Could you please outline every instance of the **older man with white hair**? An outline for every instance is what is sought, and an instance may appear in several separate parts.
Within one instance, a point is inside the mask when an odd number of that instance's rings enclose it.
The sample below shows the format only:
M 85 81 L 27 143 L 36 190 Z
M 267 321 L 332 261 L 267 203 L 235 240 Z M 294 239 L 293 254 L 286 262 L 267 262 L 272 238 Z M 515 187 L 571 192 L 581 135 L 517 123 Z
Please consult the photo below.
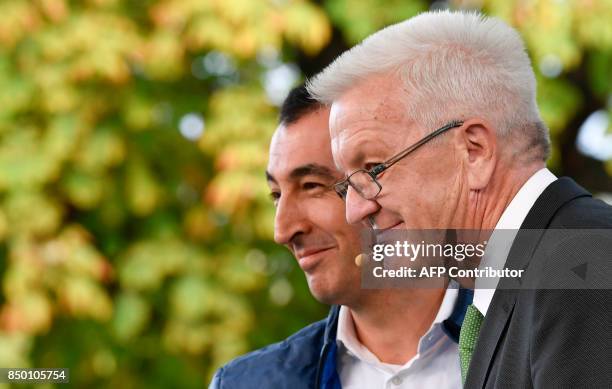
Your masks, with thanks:
M 330 129 L 334 162 L 347 177 L 336 185 L 337 192 L 346 199 L 346 219 L 352 223 L 373 222 L 378 229 L 446 229 L 517 230 L 510 243 L 491 240 L 483 258 L 497 256 L 506 267 L 524 269 L 528 278 L 538 277 L 538 271 L 548 266 L 563 267 L 575 261 L 589 261 L 608 268 L 612 257 L 610 233 L 593 242 L 604 249 L 568 253 L 547 239 L 553 229 L 612 229 L 612 208 L 596 199 L 569 178 L 557 178 L 544 166 L 549 153 L 548 131 L 541 119 L 536 102 L 536 80 L 519 33 L 501 21 L 474 13 L 442 11 L 425 13 L 377 32 L 341 56 L 309 83 L 309 90 L 320 102 L 331 104 Z M 545 290 L 542 283 L 528 289 L 510 288 L 504 279 L 490 289 L 477 289 L 461 330 L 460 351 L 462 374 L 467 388 L 612 387 L 610 326 L 612 301 L 610 289 Z M 538 239 L 526 239 L 528 229 L 546 230 Z M 555 252 L 553 257 L 536 253 Z

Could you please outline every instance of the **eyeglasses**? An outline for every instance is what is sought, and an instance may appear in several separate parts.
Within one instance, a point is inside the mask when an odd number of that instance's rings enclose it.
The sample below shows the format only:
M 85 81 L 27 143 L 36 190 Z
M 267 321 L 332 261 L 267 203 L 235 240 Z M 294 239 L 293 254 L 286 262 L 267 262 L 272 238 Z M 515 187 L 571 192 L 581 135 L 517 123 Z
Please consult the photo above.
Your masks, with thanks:
M 381 185 L 376 179 L 380 174 L 417 149 L 437 136 L 453 128 L 460 127 L 464 123 L 461 121 L 453 121 L 429 134 L 417 142 L 392 157 L 386 161 L 373 167 L 369 170 L 362 169 L 354 171 L 345 179 L 333 185 L 337 194 L 345 201 L 346 198 L 349 185 L 361 196 L 367 200 L 372 200 L 376 198 L 382 189 Z

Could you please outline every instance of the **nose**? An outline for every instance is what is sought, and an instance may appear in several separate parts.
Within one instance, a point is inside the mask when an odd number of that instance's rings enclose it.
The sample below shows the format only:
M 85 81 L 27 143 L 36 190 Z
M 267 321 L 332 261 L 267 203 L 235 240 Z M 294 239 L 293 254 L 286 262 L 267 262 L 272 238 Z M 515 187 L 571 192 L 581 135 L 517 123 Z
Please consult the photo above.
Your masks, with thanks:
M 368 217 L 373 215 L 380 210 L 380 206 L 375 200 L 366 200 L 351 187 L 349 187 L 346 196 L 345 210 L 347 222 L 351 224 L 363 223 L 369 226 L 370 225 Z
M 285 198 L 281 197 L 277 203 L 274 228 L 274 239 L 276 243 L 286 245 L 290 243 L 293 237 L 299 234 L 308 232 L 308 222 L 296 201 L 289 198 Z

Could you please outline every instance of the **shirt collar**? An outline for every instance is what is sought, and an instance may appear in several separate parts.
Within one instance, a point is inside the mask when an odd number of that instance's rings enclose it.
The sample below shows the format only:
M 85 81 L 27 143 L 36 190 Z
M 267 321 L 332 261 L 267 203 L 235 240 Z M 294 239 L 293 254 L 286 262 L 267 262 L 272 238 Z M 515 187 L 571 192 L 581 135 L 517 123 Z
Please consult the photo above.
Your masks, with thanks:
M 518 230 L 521 226 L 537 199 L 551 183 L 558 178 L 546 168 L 542 168 L 534 174 L 527 180 L 516 194 L 501 216 L 495 227 L 496 230 L 501 229 L 509 229 Z
M 341 305 L 339 313 L 337 332 L 337 343 L 342 346 L 351 354 L 362 361 L 381 366 L 386 366 L 390 367 L 393 365 L 384 364 L 366 347 L 357 338 L 351 312 L 349 308 Z M 444 296 L 437 313 L 428 331 L 423 335 L 419 341 L 419 348 L 418 353 L 421 353 L 424 346 L 431 343 L 429 335 L 447 319 L 452 315 L 458 296 L 458 289 L 455 287 L 448 287 L 445 292 Z M 442 330 L 435 332 L 445 337 L 444 332 Z
M 494 268 L 502 268 L 509 253 L 514 237 L 526 218 L 529 212 L 538 198 L 551 183 L 558 178 L 546 168 L 542 168 L 530 177 L 523 185 L 505 209 L 497 223 L 485 250 L 481 266 L 490 265 Z M 476 280 L 473 303 L 480 312 L 485 316 L 495 291 L 495 288 L 484 289 L 479 286 L 479 279 Z M 504 239 L 497 236 L 495 231 L 503 230 Z M 497 285 L 498 280 L 493 284 Z M 513 231 L 514 235 L 510 236 Z

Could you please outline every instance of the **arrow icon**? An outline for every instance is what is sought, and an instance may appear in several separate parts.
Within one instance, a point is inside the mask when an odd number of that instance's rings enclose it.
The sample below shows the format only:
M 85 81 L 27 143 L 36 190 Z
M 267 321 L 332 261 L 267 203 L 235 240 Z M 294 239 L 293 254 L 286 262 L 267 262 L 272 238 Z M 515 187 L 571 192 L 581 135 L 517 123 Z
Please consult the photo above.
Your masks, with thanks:
M 586 278 L 587 269 L 588 263 L 584 263 L 582 264 L 570 269 L 573 272 L 584 281 Z

